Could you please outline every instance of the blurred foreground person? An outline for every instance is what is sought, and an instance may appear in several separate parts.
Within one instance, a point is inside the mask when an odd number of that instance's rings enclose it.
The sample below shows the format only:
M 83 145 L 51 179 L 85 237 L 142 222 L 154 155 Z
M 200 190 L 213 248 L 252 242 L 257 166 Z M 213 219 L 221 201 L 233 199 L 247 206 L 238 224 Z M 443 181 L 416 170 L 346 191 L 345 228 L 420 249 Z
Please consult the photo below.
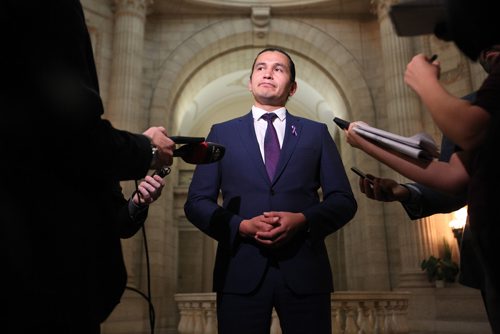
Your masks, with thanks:
M 120 221 L 118 211 L 127 207 L 120 198 L 119 181 L 144 178 L 150 168 L 154 169 L 171 164 L 174 145 L 162 127 L 152 127 L 143 134 L 134 134 L 116 129 L 107 121 L 101 118 L 103 111 L 91 45 L 81 4 L 78 0 L 2 0 L 0 4 L 0 34 L 3 46 L 0 58 L 2 73 L 0 80 L 0 105 L 3 119 L 0 123 L 0 151 L 2 158 L 0 172 L 3 179 L 0 194 L 0 210 L 2 214 L 0 226 L 0 253 L 3 270 L 1 284 L 4 288 L 3 300 L 4 310 L 1 321 L 3 333 L 48 333 L 55 334 L 84 333 L 99 333 L 100 323 L 106 319 L 120 299 L 126 279 L 126 275 L 120 245 Z
M 496 211 L 500 196 L 497 191 L 500 187 L 500 180 L 496 175 L 500 167 L 497 154 L 500 143 L 500 130 L 499 126 L 500 112 L 500 45 L 496 43 L 480 52 L 480 61 L 488 63 L 489 74 L 478 91 L 474 100 L 470 101 L 456 97 L 447 92 L 438 80 L 440 67 L 438 63 L 430 63 L 424 55 L 416 55 L 409 64 L 405 76 L 405 82 L 417 93 L 444 135 L 464 150 L 452 154 L 449 161 L 422 161 L 409 158 L 391 150 L 383 148 L 360 136 L 353 130 L 356 126 L 356 122 L 352 123 L 346 132 L 348 141 L 352 146 L 360 149 L 410 179 L 439 191 L 456 195 L 466 192 L 471 236 L 474 253 L 484 274 L 483 297 L 492 329 L 496 333 L 500 333 L 500 259 L 497 255 L 500 251 L 500 244 L 495 240 L 500 231 L 500 220 Z

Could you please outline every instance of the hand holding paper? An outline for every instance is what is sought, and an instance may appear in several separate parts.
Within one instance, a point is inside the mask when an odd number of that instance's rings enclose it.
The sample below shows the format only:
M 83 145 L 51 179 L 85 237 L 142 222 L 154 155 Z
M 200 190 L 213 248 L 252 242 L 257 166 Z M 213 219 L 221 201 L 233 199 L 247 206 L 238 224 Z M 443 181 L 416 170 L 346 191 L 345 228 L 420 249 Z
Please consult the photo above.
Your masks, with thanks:
M 420 134 L 410 137 L 401 136 L 385 131 L 371 127 L 364 122 L 350 122 L 349 127 L 344 131 L 347 141 L 352 147 L 360 150 L 405 177 L 428 187 L 436 188 L 440 191 L 455 194 L 460 193 L 465 190 L 469 181 L 469 175 L 462 161 L 466 156 L 461 152 L 456 152 L 451 155 L 449 162 L 445 162 L 434 158 L 437 153 L 437 148 L 432 139 L 426 134 Z M 364 168 L 361 164 L 359 167 Z
M 426 133 L 419 133 L 411 137 L 405 137 L 372 127 L 363 123 L 357 125 L 354 129 L 357 133 L 366 138 L 370 139 L 399 152 L 416 159 L 431 160 L 439 156 L 439 152 L 435 142 L 434 141 L 431 136 Z
M 439 157 L 439 152 L 436 144 L 432 137 L 428 134 L 423 132 L 417 134 L 411 137 L 406 137 L 376 128 L 370 126 L 362 122 L 356 122 L 353 130 L 358 134 L 382 146 L 384 146 L 411 157 L 417 159 L 425 160 L 427 161 Z M 342 121 L 345 122 L 349 124 L 347 121 Z

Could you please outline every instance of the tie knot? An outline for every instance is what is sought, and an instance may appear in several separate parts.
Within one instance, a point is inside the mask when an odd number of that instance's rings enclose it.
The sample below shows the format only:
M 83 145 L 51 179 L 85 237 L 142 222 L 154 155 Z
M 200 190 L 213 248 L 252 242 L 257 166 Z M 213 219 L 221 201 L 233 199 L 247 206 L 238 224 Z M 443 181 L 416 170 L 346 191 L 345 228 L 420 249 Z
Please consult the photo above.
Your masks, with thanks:
M 266 113 L 262 115 L 261 118 L 267 121 L 272 123 L 278 116 L 274 113 Z

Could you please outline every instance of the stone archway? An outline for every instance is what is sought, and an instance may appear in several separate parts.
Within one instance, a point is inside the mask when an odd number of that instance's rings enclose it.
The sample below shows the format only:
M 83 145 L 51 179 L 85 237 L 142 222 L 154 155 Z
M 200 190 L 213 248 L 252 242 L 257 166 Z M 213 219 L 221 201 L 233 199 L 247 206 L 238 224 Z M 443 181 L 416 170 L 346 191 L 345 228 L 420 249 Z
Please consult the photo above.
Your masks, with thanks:
M 205 136 L 208 132 L 210 125 L 219 120 L 225 120 L 244 113 L 250 108 L 246 83 L 255 54 L 265 46 L 254 46 L 254 36 L 250 20 L 232 19 L 218 22 L 210 25 L 188 38 L 164 59 L 150 102 L 150 120 L 163 120 L 162 124 L 170 124 L 169 133 L 197 136 Z M 325 122 L 336 140 L 347 168 L 357 160 L 357 151 L 345 146 L 344 138 L 332 121 L 333 115 L 348 119 L 363 119 L 373 123 L 374 103 L 360 64 L 347 48 L 330 34 L 297 20 L 273 19 L 264 44 L 281 47 L 288 51 L 296 63 L 299 88 L 305 87 L 309 94 L 300 99 L 297 95 L 289 103 L 289 108 L 299 115 Z M 193 167 L 178 163 L 178 186 L 187 188 Z M 173 218 L 179 221 L 180 230 L 192 231 L 183 217 Z M 207 288 L 211 270 L 205 270 L 204 283 L 197 284 L 199 289 Z M 358 244 L 358 231 L 352 230 L 348 244 Z M 207 240 L 198 240 L 207 255 L 211 253 Z M 178 195 L 175 202 L 182 203 L 186 191 L 178 191 Z M 201 268 L 206 267 L 207 258 L 197 265 Z M 346 263 L 340 259 L 334 259 L 333 263 Z M 335 252 L 346 252 L 337 246 Z M 355 184 L 356 180 L 353 175 L 348 174 Z M 346 247 L 344 242 L 335 242 Z M 352 251 L 348 250 L 346 254 L 351 256 Z M 192 263 L 185 267 L 192 268 Z M 214 97 L 218 90 L 218 98 Z M 343 253 L 339 257 L 347 256 Z M 346 270 L 333 270 L 337 272 Z
M 200 31 L 185 41 L 163 60 L 158 81 L 155 85 L 149 106 L 151 120 L 167 120 L 171 131 L 179 130 L 185 112 L 190 109 L 186 101 L 191 101 L 206 85 L 220 77 L 237 71 L 248 70 L 257 51 L 263 48 L 252 44 L 253 34 L 250 20 L 237 20 L 222 21 L 211 25 Z M 307 83 L 331 105 L 345 104 L 345 112 L 337 116 L 355 119 L 359 110 L 373 110 L 374 106 L 371 95 L 360 65 L 346 47 L 332 36 L 316 28 L 298 21 L 274 19 L 265 44 L 284 48 L 292 55 L 300 73 L 297 77 Z M 341 102 L 331 100 L 332 92 L 341 97 Z

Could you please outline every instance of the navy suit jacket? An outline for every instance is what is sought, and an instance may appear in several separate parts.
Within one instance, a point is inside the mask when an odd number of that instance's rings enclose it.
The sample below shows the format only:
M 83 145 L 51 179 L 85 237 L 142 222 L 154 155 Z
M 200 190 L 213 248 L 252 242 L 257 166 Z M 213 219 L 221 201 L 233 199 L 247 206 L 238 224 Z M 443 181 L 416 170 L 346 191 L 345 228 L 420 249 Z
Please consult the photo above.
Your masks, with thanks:
M 289 287 L 298 294 L 333 292 L 333 281 L 324 238 L 339 229 L 352 219 L 358 208 L 336 147 L 325 124 L 294 116 L 287 112 L 285 136 L 274 180 L 269 180 L 255 134 L 252 112 L 244 116 L 213 126 L 206 140 L 224 145 L 226 149 L 224 158 L 216 163 L 196 166 L 185 206 L 186 217 L 202 231 L 218 241 L 218 246 L 214 271 L 214 290 L 218 292 L 237 293 L 250 293 L 256 288 L 262 277 L 270 259 L 278 263 Z M 303 212 L 307 220 L 308 227 L 297 233 L 290 242 L 278 248 L 270 249 L 257 244 L 253 239 L 239 237 L 239 225 L 243 219 L 250 219 L 267 211 Z M 222 196 L 222 205 L 216 203 L 220 192 Z M 323 201 L 318 192 L 322 188 Z

